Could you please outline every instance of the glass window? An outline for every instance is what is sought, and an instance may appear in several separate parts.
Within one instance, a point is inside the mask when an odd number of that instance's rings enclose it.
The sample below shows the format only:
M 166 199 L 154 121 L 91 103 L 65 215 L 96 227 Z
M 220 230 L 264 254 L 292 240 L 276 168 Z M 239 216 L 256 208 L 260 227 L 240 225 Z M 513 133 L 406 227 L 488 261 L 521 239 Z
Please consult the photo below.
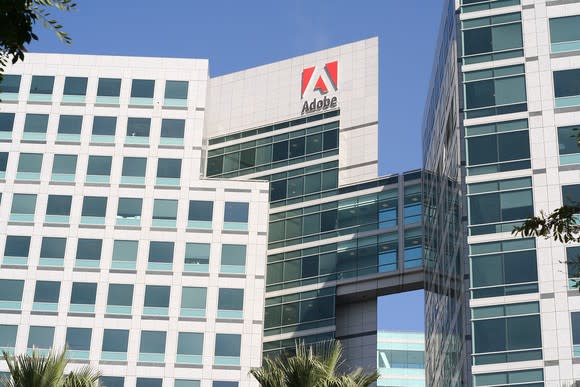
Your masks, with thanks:
M 51 258 L 64 259 L 66 244 L 66 238 L 50 237 L 43 237 L 42 240 L 40 255 L 41 258 Z
M 63 95 L 79 95 L 83 96 L 86 95 L 86 91 L 88 79 L 85 77 L 66 77 L 65 79 L 64 90 Z
M 75 304 L 94 305 L 96 299 L 97 283 L 92 283 L 76 282 L 72 284 L 71 300 L 71 304 Z
M 241 340 L 241 336 L 237 334 L 224 334 L 216 333 L 215 356 L 236 357 L 240 357 Z
M 138 246 L 138 241 L 124 240 L 115 240 L 113 248 L 113 256 L 112 258 L 113 262 L 118 261 L 124 261 L 135 262 L 137 258 Z
M 32 76 L 31 86 L 30 91 L 31 94 L 52 94 L 53 90 L 54 78 L 53 76 Z
M 26 153 L 21 153 L 19 159 L 17 171 L 18 172 L 30 173 L 39 174 L 41 169 L 43 156 L 42 154 Z
M 27 348 L 48 349 L 52 347 L 53 343 L 54 331 L 54 327 L 34 326 L 30 326 L 29 331 L 28 339 Z
M 166 332 L 162 331 L 141 331 L 140 350 L 141 353 L 165 353 Z
M 24 133 L 46 133 L 48 124 L 48 114 L 26 114 L 24 128 Z
M 207 265 L 209 264 L 210 248 L 210 243 L 186 243 L 185 264 L 202 264 Z
M 179 119 L 163 119 L 161 127 L 161 138 L 177 138 L 181 139 L 184 138 L 185 120 Z
M 555 97 L 558 98 L 576 96 L 580 96 L 580 69 L 570 69 L 572 70 L 555 71 L 553 75 L 554 79 L 554 83 Z
M 122 377 L 106 376 L 101 376 L 99 379 L 99 385 L 106 387 L 124 387 L 124 378 Z
M 117 216 L 126 219 L 138 219 L 141 217 L 142 205 L 142 198 L 119 198 L 118 208 L 117 212 Z
M 58 134 L 81 134 L 81 130 L 83 123 L 83 116 L 72 116 L 60 115 L 58 122 Z
M 571 314 L 572 330 L 572 334 L 574 349 L 574 356 L 577 357 L 580 355 L 580 351 L 578 351 L 577 346 L 580 346 L 580 312 L 574 312 L 572 313 Z
M 244 289 L 239 289 L 219 288 L 218 307 L 219 310 L 234 310 L 239 311 L 243 310 Z
M 580 125 L 576 125 L 574 126 L 562 127 L 558 128 L 558 136 L 560 160 L 561 164 L 580 163 L 580 157 L 576 155 L 580 154 Z
M 172 263 L 173 259 L 174 243 L 172 242 L 162 242 L 150 241 L 149 258 L 149 262 Z
M 167 159 L 159 158 L 158 161 L 157 173 L 157 177 L 162 178 L 172 178 L 179 179 L 181 172 L 181 159 Z
M 72 200 L 72 196 L 60 195 L 49 195 L 48 197 L 47 210 L 46 215 L 52 215 L 69 216 L 70 214 L 71 204 Z
M 34 302 L 45 303 L 52 303 L 57 304 L 59 300 L 60 286 L 60 282 L 56 281 L 36 281 L 34 297 Z
M 97 96 L 114 97 L 119 97 L 120 93 L 121 79 L 101 78 L 98 80 Z
M 78 239 L 77 249 L 76 254 L 76 259 L 89 260 L 100 260 L 102 247 L 102 240 L 98 239 Z
M 580 30 L 578 27 L 580 24 L 580 15 L 571 16 L 549 19 L 550 27 L 550 35 L 552 46 L 552 52 L 559 52 L 575 50 L 580 50 Z
M 239 385 L 239 383 L 234 381 L 213 381 L 212 383 L 212 387 L 238 387 Z
M 17 325 L 0 325 L 0 350 L 8 351 L 14 348 L 15 346 L 18 327 Z
M 580 184 L 572 185 L 562 186 L 562 192 L 563 204 L 566 206 L 580 206 Z
M 211 222 L 213 215 L 213 201 L 208 201 L 190 200 L 189 205 L 188 220 L 193 221 L 206 221 Z
M 127 124 L 127 137 L 149 137 L 151 120 L 150 118 L 143 118 L 129 117 Z
M 117 119 L 116 117 L 102 116 L 95 116 L 93 121 L 92 134 L 95 135 L 99 135 L 114 136 L 116 131 L 116 127 Z
M 36 209 L 36 195 L 20 194 L 15 194 L 12 198 L 12 209 L 11 214 L 34 214 L 34 210 Z
M 177 216 L 177 211 L 178 201 L 176 200 L 154 199 L 153 219 L 171 220 L 175 220 Z
M 207 289 L 199 287 L 182 287 L 182 291 L 181 306 L 182 309 L 199 309 L 204 310 L 206 309 L 206 305 Z
M 133 284 L 109 284 L 108 292 L 107 305 L 128 306 L 132 306 L 133 292 Z
M 0 113 L 0 132 L 11 132 L 13 131 L 13 127 L 15 115 L 15 113 Z
M 87 175 L 110 176 L 111 169 L 112 157 L 110 156 L 89 156 L 87 171 Z
M 105 217 L 106 213 L 107 201 L 107 197 L 97 197 L 85 196 L 83 199 L 82 216 L 99 217 Z
M 54 174 L 68 174 L 73 175 L 76 173 L 77 157 L 76 155 L 68 155 L 56 154 L 54 157 L 52 172 Z
M 224 222 L 239 222 L 248 223 L 248 215 L 249 203 L 237 202 L 226 202 L 225 205 L 224 218 Z
M 0 93 L 19 93 L 21 77 L 20 75 L 4 74 L 2 80 L 0 83 Z
M 203 333 L 183 332 L 178 332 L 178 346 L 177 353 L 185 355 L 197 355 L 201 356 L 203 352 Z
M 0 172 L 5 172 L 6 170 L 9 153 L 7 152 L 0 152 Z
M 66 338 L 65 342 L 68 348 L 73 351 L 89 351 L 90 349 L 92 331 L 91 328 L 84 328 L 68 327 L 66 333 Z
M 173 81 L 167 80 L 165 86 L 165 99 L 187 99 L 188 93 L 188 81 Z
M 5 257 L 28 257 L 31 237 L 29 236 L 18 236 L 8 235 L 6 238 L 6 242 L 4 254 Z
M 125 157 L 123 160 L 122 172 L 122 176 L 144 177 L 146 172 L 146 168 L 147 158 L 129 157 Z
M 153 98 L 155 81 L 154 80 L 132 79 L 131 98 Z
M 521 15 L 517 13 L 474 19 L 463 21 L 463 31 L 464 63 L 468 64 L 486 61 L 505 59 L 520 56 L 523 54 L 522 50 L 523 44 L 521 22 Z
M 137 378 L 136 387 L 162 387 L 162 379 L 150 378 Z
M 169 304 L 170 288 L 169 286 L 146 285 L 145 294 L 145 307 L 162 307 L 167 308 Z
M 128 330 L 114 329 L 104 329 L 102 351 L 107 352 L 127 352 L 129 332 Z
M 223 244 L 222 249 L 221 264 L 224 265 L 245 266 L 246 256 L 246 246 L 244 245 Z
M 0 300 L 4 301 L 21 302 L 22 298 L 24 284 L 24 280 L 0 279 Z

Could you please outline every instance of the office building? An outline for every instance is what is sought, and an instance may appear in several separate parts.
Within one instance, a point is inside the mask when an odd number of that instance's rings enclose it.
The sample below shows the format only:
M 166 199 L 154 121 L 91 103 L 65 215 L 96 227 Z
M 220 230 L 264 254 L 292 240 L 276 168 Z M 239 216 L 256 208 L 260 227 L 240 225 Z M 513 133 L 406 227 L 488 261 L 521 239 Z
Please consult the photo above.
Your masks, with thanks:
M 446 1 L 423 128 L 426 211 L 425 259 L 426 263 L 426 353 L 427 385 L 440 386 L 572 386 L 580 377 L 577 346 L 580 342 L 580 300 L 578 291 L 569 287 L 577 273 L 577 266 L 564 263 L 578 256 L 578 247 L 550 240 L 512 237 L 511 230 L 526 218 L 543 210 L 548 211 L 580 199 L 580 152 L 575 134 L 580 122 L 580 5 L 577 1 L 511 0 L 481 1 Z
M 377 352 L 377 369 L 381 376 L 377 382 L 377 386 L 382 387 L 425 387 L 424 356 L 425 347 L 424 332 L 407 332 L 385 331 L 378 331 Z

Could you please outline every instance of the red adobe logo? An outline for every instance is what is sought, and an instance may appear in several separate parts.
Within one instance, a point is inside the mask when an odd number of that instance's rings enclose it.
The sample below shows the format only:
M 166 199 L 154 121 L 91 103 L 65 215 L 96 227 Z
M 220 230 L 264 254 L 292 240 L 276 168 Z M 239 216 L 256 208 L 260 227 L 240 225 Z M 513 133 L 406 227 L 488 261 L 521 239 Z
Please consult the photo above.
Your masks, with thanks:
M 324 68 L 324 72 L 319 70 L 320 69 L 316 66 L 305 68 L 302 73 L 302 78 L 301 97 L 303 98 L 306 91 L 315 78 L 314 86 L 312 88 L 313 91 L 318 91 L 323 95 L 327 94 L 329 90 L 329 86 L 333 88 L 335 91 L 338 90 L 338 61 L 334 61 L 325 64 Z M 326 82 L 323 77 L 324 75 L 326 79 Z

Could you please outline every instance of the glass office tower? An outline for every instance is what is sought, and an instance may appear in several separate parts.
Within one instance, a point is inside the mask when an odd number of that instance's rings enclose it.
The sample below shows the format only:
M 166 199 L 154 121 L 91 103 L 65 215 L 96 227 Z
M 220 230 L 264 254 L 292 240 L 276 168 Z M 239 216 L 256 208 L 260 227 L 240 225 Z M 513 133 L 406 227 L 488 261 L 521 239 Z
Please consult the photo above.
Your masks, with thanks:
M 423 332 L 408 332 L 386 331 L 378 331 L 377 354 L 377 369 L 381 376 L 377 382 L 377 386 L 382 387 L 425 387 L 424 357 L 425 347 L 424 335 Z

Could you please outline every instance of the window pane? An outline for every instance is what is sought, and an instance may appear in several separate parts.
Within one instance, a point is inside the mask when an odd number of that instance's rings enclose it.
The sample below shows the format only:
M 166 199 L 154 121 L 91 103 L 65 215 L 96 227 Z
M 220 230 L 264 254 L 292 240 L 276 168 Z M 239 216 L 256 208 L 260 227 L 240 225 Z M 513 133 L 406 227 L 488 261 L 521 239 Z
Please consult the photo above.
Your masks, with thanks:
M 141 118 L 129 117 L 127 124 L 127 136 L 144 137 L 149 137 L 150 127 L 150 123 L 152 121 L 148 118 Z
M 562 186 L 562 192 L 563 204 L 566 206 L 576 206 L 580 205 L 580 184 L 575 185 Z
M 140 350 L 141 353 L 164 353 L 165 351 L 166 332 L 160 331 L 141 331 Z
M 122 172 L 122 176 L 128 176 L 145 177 L 147 158 L 129 157 L 125 157 L 123 160 Z
M 36 202 L 36 195 L 32 194 L 14 194 L 12 204 L 11 213 L 16 214 L 34 214 L 35 210 Z
M 102 240 L 98 239 L 79 239 L 77 246 L 76 259 L 100 260 L 101 254 L 102 244 Z
M 112 157 L 110 156 L 89 156 L 87 172 L 87 175 L 93 175 L 110 176 L 111 169 Z
M 0 113 L 0 132 L 11 132 L 13 131 L 13 127 L 15 114 L 13 113 Z
M 6 170 L 8 158 L 9 153 L 7 152 L 0 152 L 0 171 L 5 172 Z
M 186 243 L 185 260 L 185 264 L 209 264 L 210 248 L 210 244 L 198 243 Z
M 53 90 L 54 76 L 32 76 L 32 79 L 30 91 L 31 94 L 52 94 Z
M 169 286 L 164 286 L 146 285 L 145 296 L 145 307 L 168 307 L 169 302 L 170 288 Z
M 20 75 L 14 75 L 4 74 L 1 82 L 0 83 L 0 92 L 3 93 L 18 93 L 20 85 L 21 77 Z
M 133 285 L 129 284 L 109 284 L 108 296 L 107 301 L 107 305 L 132 306 L 133 290 Z
M 49 349 L 53 346 L 54 327 L 31 326 L 29 330 L 27 348 Z
M 121 79 L 100 78 L 98 82 L 97 96 L 118 97 L 120 94 Z
M 118 217 L 127 218 L 138 218 L 141 216 L 142 206 L 142 198 L 119 198 L 117 214 Z
M 45 258 L 64 258 L 66 245 L 66 238 L 44 237 L 43 236 L 41 248 L 40 257 Z
M 213 381 L 212 383 L 212 387 L 238 387 L 239 385 L 239 383 L 238 382 L 230 381 Z
M 124 387 L 124 378 L 122 377 L 105 376 L 101 376 L 99 379 L 99 385 L 106 387 Z
M 181 159 L 158 159 L 157 177 L 168 178 L 180 178 L 181 166 Z
M 243 305 L 244 289 L 235 289 L 219 288 L 218 309 L 221 310 L 243 310 Z
M 464 55 L 473 55 L 475 54 L 492 52 L 492 40 L 491 27 L 487 27 L 485 28 L 480 28 L 467 30 L 463 31 L 463 39 Z
M 498 135 L 498 142 L 499 160 L 502 161 L 525 159 L 530 157 L 529 139 L 529 135 L 527 131 L 523 131 L 519 132 L 515 132 L 502 134 Z
M 173 259 L 174 243 L 172 242 L 158 242 L 152 241 L 150 242 L 149 257 L 149 262 L 153 262 L 172 263 Z
M 48 114 L 26 114 L 25 122 L 24 127 L 24 132 L 35 133 L 46 133 L 47 129 L 48 121 Z
M 504 192 L 501 193 L 501 220 L 504 221 L 523 219 L 533 216 L 533 207 L 532 194 L 531 190 L 524 190 L 526 191 Z
M 153 219 L 158 219 L 175 220 L 177 216 L 177 211 L 178 201 L 174 200 L 154 199 Z
M 128 330 L 110 329 L 104 329 L 103 342 L 102 347 L 102 351 L 111 352 L 126 352 L 127 348 L 129 332 Z
M 137 255 L 138 245 L 138 241 L 122 240 L 115 240 L 113 250 L 113 258 L 112 256 L 113 261 L 129 261 L 133 262 L 136 261 Z
M 498 79 L 495 80 L 495 105 L 501 105 L 522 102 L 526 102 L 526 92 L 525 79 L 522 75 L 517 77 L 510 77 Z
M 522 28 L 520 23 L 515 23 L 511 24 L 494 26 L 492 30 L 493 48 L 494 51 L 499 51 L 506 50 L 523 47 Z
M 46 215 L 61 215 L 66 216 L 70 215 L 70 211 L 72 199 L 72 196 L 58 195 L 48 195 L 47 210 Z
M 90 351 L 91 335 L 92 332 L 90 328 L 80 328 L 68 327 L 66 333 L 66 344 L 70 350 Z
M 542 346 L 541 341 L 540 316 L 537 315 L 533 316 L 528 316 L 514 317 L 507 319 L 508 343 L 508 349 L 513 350 L 532 348 L 539 348 Z
M 155 80 L 150 80 L 134 79 L 132 82 L 131 97 L 142 98 L 153 98 Z
M 163 119 L 161 127 L 161 138 L 184 138 L 185 120 L 177 119 Z
M 0 350 L 7 350 L 15 347 L 17 331 L 19 327 L 16 325 L 0 325 Z
M 5 301 L 16 301 L 20 302 L 22 300 L 22 296 L 24 284 L 23 280 L 0 279 L 0 300 Z
M 222 247 L 222 251 L 221 264 L 226 265 L 233 265 L 244 266 L 246 258 L 246 245 L 239 245 L 223 244 Z
M 100 116 L 95 116 L 93 122 L 92 135 L 105 135 L 114 136 L 116 131 L 116 125 L 117 119 L 116 117 Z
M 473 196 L 469 198 L 470 222 L 472 224 L 480 224 L 496 222 L 500 220 L 500 209 L 499 194 L 495 193 L 488 194 Z
M 249 203 L 237 202 L 225 202 L 224 218 L 224 222 L 248 222 L 248 213 Z
M 200 309 L 206 309 L 206 303 L 207 289 L 199 287 L 183 287 L 182 290 L 181 308 Z
M 571 312 L 572 328 L 573 344 L 575 345 L 579 345 L 580 343 L 580 312 L 573 312 L 572 314 Z
M 482 81 L 465 83 L 465 94 L 466 108 L 471 109 L 490 106 L 495 106 L 495 93 L 494 84 L 493 80 L 486 80 Z
M 178 337 L 178 346 L 177 353 L 185 355 L 202 355 L 203 349 L 203 333 L 179 332 Z
M 69 134 L 81 134 L 81 128 L 83 124 L 83 116 L 63 116 L 65 115 L 59 117 L 58 124 L 58 133 Z
M 165 98 L 174 99 L 187 99 L 188 91 L 188 81 L 173 81 L 167 80 L 165 87 Z
M 94 305 L 96 299 L 97 283 L 87 283 L 77 282 L 73 283 L 71 295 L 71 304 L 83 304 Z
M 503 319 L 491 319 L 489 320 L 481 320 L 473 322 L 473 331 L 475 352 L 479 353 L 503 351 L 507 349 L 507 344 L 505 320 Z
M 41 154 L 25 153 L 21 153 L 19 159 L 17 171 L 19 172 L 40 173 L 41 168 L 42 164 L 43 155 Z
M 213 202 L 209 201 L 190 200 L 189 205 L 188 220 L 197 221 L 212 221 L 213 209 Z
M 225 356 L 238 357 L 240 356 L 241 336 L 236 334 L 220 334 L 216 334 L 215 355 L 218 356 Z
M 509 284 L 514 283 L 534 282 L 538 280 L 537 266 L 536 261 L 536 253 L 534 249 L 530 251 L 525 251 L 508 253 L 504 254 L 505 282 Z
M 580 69 L 571 69 L 573 70 L 555 71 L 554 74 L 554 82 L 555 96 L 556 98 L 580 95 Z
M 331 130 L 333 131 L 328 131 L 324 132 L 323 137 L 323 149 L 325 150 L 334 149 L 338 147 L 339 138 L 338 137 L 338 131 L 336 130 Z
M 580 30 L 578 27 L 580 24 L 580 14 L 575 16 L 571 16 L 559 18 L 550 19 L 550 31 L 551 43 L 571 42 L 580 40 Z
M 162 379 L 148 378 L 137 378 L 136 387 L 162 387 Z
M 4 256 L 17 257 L 28 257 L 31 237 L 27 236 L 10 236 L 10 235 L 6 237 L 6 243 L 5 247 Z
M 64 90 L 63 95 L 86 95 L 87 82 L 89 80 L 85 77 L 66 77 L 65 79 Z
M 76 155 L 58 155 L 58 154 L 54 156 L 53 166 L 52 169 L 52 173 L 63 174 L 72 174 L 74 175 L 76 171 L 77 157 Z
M 106 211 L 107 201 L 107 197 L 95 197 L 85 196 L 83 200 L 82 212 L 82 216 L 105 217 Z
M 54 281 L 37 281 L 35 287 L 34 302 L 58 303 L 60 290 L 60 282 Z

